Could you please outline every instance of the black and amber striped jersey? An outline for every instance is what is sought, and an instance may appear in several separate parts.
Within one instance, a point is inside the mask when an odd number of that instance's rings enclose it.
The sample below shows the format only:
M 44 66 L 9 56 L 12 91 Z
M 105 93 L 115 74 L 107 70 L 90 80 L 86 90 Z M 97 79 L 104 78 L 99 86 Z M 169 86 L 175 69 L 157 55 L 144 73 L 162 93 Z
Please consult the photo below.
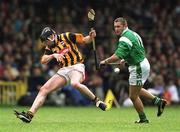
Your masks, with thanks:
M 63 53 L 61 52 L 65 53 L 63 61 L 59 62 L 59 66 L 62 67 L 70 66 L 78 63 L 82 63 L 84 60 L 81 53 L 80 52 L 77 46 L 77 44 L 84 44 L 83 39 L 83 35 L 78 33 L 73 33 L 67 32 L 65 33 L 64 33 L 57 35 L 57 41 L 54 45 L 50 47 L 48 46 L 45 47 L 45 51 L 44 53 L 45 55 L 49 55 L 55 53 Z

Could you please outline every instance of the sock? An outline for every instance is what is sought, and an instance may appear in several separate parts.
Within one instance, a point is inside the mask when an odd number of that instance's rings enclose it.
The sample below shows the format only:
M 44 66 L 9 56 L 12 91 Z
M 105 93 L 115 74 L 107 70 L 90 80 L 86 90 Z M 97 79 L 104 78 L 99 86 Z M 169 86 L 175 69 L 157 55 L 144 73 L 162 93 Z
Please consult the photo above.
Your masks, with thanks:
M 96 95 L 95 97 L 92 101 L 96 103 L 98 100 L 99 102 L 99 99 Z
M 140 120 L 147 120 L 145 113 L 143 112 L 144 113 L 139 113 L 139 116 Z
M 34 115 L 31 111 L 27 111 L 27 115 L 32 119 Z
M 152 101 L 154 105 L 160 105 L 161 99 L 159 97 L 155 97 Z

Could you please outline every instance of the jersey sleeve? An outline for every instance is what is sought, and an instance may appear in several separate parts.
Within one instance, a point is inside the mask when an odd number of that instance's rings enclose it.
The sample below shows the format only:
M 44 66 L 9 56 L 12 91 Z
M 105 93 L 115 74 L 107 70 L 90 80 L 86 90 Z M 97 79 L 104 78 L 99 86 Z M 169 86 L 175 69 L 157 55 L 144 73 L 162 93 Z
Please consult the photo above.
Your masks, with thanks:
M 128 56 L 129 52 L 131 49 L 131 47 L 126 43 L 122 41 L 121 40 L 118 44 L 118 46 L 115 52 L 115 55 L 122 59 L 126 58 Z
M 84 44 L 83 43 L 85 42 L 83 40 L 84 36 L 82 34 L 78 33 L 70 33 L 69 36 L 70 40 L 74 43 Z
M 69 33 L 69 37 L 70 41 L 73 41 L 71 42 L 76 43 L 76 35 L 73 33 Z

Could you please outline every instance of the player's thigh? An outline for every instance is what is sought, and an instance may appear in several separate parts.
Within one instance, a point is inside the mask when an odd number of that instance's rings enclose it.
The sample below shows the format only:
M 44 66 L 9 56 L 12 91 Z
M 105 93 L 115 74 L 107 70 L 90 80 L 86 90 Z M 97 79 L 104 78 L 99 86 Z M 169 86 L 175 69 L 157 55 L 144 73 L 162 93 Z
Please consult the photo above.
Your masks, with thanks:
M 46 92 L 50 92 L 57 89 L 58 88 L 59 88 L 65 85 L 66 81 L 64 77 L 57 74 L 56 74 L 50 78 L 42 87 L 42 89 L 46 90 Z
M 76 82 L 80 82 L 84 81 L 85 77 L 85 68 L 84 64 L 78 64 L 74 65 L 72 69 L 69 73 L 69 77 L 71 81 Z
M 130 98 L 137 98 L 139 96 L 142 86 L 134 85 L 130 85 L 129 90 L 129 94 Z
M 75 70 L 71 71 L 69 75 L 71 82 L 82 82 L 84 80 L 83 77 L 83 73 L 79 71 Z
M 143 86 L 149 75 L 150 70 L 150 66 L 148 60 L 145 58 L 142 62 L 138 64 L 133 66 L 129 66 L 129 69 L 128 67 L 130 75 L 129 78 L 129 84 L 135 86 L 133 85 Z

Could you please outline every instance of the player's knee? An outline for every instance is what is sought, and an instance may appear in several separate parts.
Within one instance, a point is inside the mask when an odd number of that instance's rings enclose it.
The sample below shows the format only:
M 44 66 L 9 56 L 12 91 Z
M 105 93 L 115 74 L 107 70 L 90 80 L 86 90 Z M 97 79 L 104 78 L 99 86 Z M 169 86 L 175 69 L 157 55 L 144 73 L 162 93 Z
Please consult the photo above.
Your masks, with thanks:
M 77 88 L 79 88 L 80 83 L 78 82 L 71 82 L 72 87 Z
M 45 95 L 48 94 L 48 87 L 46 86 L 42 86 L 39 91 L 40 93 Z
M 134 95 L 131 95 L 129 96 L 132 102 L 136 100 L 138 96 Z

